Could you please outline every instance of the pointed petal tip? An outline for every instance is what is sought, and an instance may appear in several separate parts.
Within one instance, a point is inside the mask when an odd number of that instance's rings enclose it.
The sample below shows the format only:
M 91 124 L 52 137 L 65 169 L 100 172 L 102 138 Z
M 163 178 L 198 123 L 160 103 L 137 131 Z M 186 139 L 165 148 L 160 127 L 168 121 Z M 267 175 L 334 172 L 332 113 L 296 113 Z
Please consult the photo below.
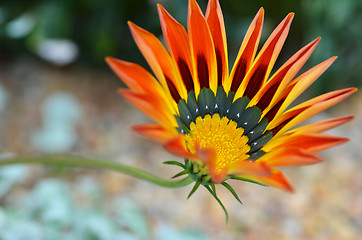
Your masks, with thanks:
M 350 92 L 348 93 L 353 94 L 358 91 L 358 88 L 354 87 L 349 88 L 345 89 L 349 91 L 346 92 Z
M 196 1 L 197 0 L 189 0 L 189 10 L 191 10 L 191 12 L 198 11 L 202 12 L 201 11 L 200 7 Z
M 318 44 L 321 40 L 321 37 L 320 36 L 318 37 L 312 41 L 313 46 L 314 45 Z
M 138 33 L 144 31 L 145 31 L 145 30 L 137 25 L 131 21 L 127 21 L 127 23 L 131 31 L 131 33 Z
M 272 177 L 272 180 L 273 178 L 275 184 L 274 186 L 285 191 L 286 191 L 290 193 L 294 193 L 294 189 L 288 180 L 284 175 L 283 173 L 277 170 L 276 169 Z
M 129 89 L 125 88 L 118 88 L 117 90 L 118 94 L 122 95 L 122 96 L 127 94 L 131 91 Z
M 136 25 L 131 21 L 127 21 L 127 23 L 129 26 L 134 25 Z
M 284 189 L 286 191 L 290 193 L 294 194 L 295 192 L 294 188 L 290 185 L 288 187 Z
M 291 193 L 295 193 L 295 191 L 293 187 L 284 175 L 281 174 L 280 177 L 279 181 L 280 185 L 279 188 L 287 192 Z
M 290 12 L 284 19 L 283 22 L 286 22 L 285 25 L 286 23 L 291 24 L 292 19 L 293 20 L 295 13 L 294 12 Z
M 105 61 L 107 64 L 111 64 L 112 60 L 113 62 L 113 57 L 107 56 L 105 57 Z
M 263 7 L 261 7 L 258 11 L 256 15 L 258 16 L 259 20 L 265 17 L 264 16 L 265 11 Z
M 127 23 L 130 29 L 132 34 L 136 31 L 137 31 L 137 27 L 138 29 L 139 27 L 131 21 L 127 21 Z
M 166 11 L 164 7 L 159 3 L 157 3 L 157 7 L 159 15 L 164 14 Z

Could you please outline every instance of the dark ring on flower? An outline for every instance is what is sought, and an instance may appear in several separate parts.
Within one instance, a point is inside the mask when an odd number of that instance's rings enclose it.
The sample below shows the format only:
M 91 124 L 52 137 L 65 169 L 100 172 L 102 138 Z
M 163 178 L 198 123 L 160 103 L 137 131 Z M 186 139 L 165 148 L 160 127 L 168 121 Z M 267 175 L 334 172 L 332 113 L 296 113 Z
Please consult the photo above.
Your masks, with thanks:
M 202 88 L 196 100 L 195 92 L 191 90 L 188 94 L 187 102 L 182 98 L 178 103 L 178 107 L 180 115 L 175 115 L 179 127 L 177 128 L 180 133 L 185 134 L 190 134 L 190 124 L 196 121 L 196 118 L 200 116 L 203 118 L 207 115 L 219 114 L 220 118 L 227 117 L 229 121 L 233 121 L 237 123 L 237 128 L 244 128 L 244 133 L 248 138 L 249 140 L 247 144 L 250 146 L 250 150 L 247 154 L 249 155 L 251 160 L 256 160 L 264 154 L 264 153 L 261 149 L 266 143 L 272 139 L 273 135 L 272 131 L 265 131 L 268 124 L 268 120 L 265 117 L 261 118 L 262 114 L 261 109 L 255 106 L 248 107 L 250 99 L 246 97 L 240 97 L 234 101 L 235 92 L 226 93 L 223 87 L 218 87 L 216 97 L 212 90 L 208 88 Z

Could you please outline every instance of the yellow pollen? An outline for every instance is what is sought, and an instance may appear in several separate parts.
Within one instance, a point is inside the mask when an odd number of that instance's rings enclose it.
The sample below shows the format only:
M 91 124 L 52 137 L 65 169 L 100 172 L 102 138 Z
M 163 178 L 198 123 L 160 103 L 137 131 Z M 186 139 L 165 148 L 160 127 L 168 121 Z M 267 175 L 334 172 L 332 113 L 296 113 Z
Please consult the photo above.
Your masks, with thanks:
M 201 150 L 208 149 L 215 151 L 216 157 L 216 173 L 220 173 L 234 161 L 247 159 L 250 155 L 246 154 L 250 151 L 250 146 L 247 144 L 248 140 L 247 136 L 243 135 L 244 131 L 241 127 L 237 128 L 237 123 L 228 119 L 227 117 L 220 118 L 220 114 L 215 114 L 211 117 L 208 113 L 204 118 L 200 116 L 196 118 L 196 121 L 190 124 L 190 132 L 185 137 L 186 141 L 186 145 L 190 152 L 195 153 L 196 151 L 196 141 Z

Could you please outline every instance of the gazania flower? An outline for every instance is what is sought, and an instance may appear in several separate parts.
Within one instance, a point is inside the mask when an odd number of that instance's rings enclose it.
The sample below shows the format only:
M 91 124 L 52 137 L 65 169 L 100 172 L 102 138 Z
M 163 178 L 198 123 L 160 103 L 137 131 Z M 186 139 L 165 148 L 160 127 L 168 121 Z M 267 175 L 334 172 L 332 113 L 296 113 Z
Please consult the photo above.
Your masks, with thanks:
M 276 187 L 288 191 L 292 191 L 292 187 L 278 167 L 306 165 L 320 162 L 321 158 L 315 155 L 320 151 L 345 142 L 346 138 L 321 133 L 351 120 L 352 116 L 331 119 L 294 128 L 298 124 L 343 100 L 355 92 L 355 88 L 342 89 L 324 94 L 290 108 L 291 103 L 304 91 L 335 61 L 336 57 L 332 57 L 298 76 L 297 75 L 316 47 L 321 38 L 315 39 L 296 53 L 277 70 L 271 73 L 288 33 L 294 14 L 290 13 L 273 31 L 259 52 L 257 51 L 263 25 L 264 9 L 259 10 L 246 33 L 235 61 L 229 73 L 226 35 L 223 17 L 218 0 L 210 0 L 204 16 L 195 0 L 189 0 L 187 32 L 160 4 L 158 8 L 163 34 L 167 48 L 152 34 L 129 21 L 129 26 L 136 43 L 152 70 L 154 76 L 136 64 L 107 57 L 108 64 L 129 88 L 118 91 L 125 99 L 157 123 L 134 126 L 134 130 L 150 138 L 162 142 L 167 150 L 185 159 L 184 163 L 178 162 L 166 162 L 180 166 L 184 169 L 177 176 L 188 174 L 196 183 L 191 195 L 201 183 L 216 197 L 214 183 L 221 183 L 237 196 L 226 180 L 237 179 Z

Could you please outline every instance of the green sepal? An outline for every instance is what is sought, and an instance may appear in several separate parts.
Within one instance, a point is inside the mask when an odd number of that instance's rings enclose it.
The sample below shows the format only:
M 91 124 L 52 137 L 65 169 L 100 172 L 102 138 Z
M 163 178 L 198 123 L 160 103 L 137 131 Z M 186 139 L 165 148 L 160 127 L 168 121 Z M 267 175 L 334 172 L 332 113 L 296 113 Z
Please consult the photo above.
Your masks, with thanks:
M 178 173 L 172 177 L 170 178 L 172 179 L 182 176 L 189 173 L 187 172 L 189 171 L 185 170 L 183 171 L 182 171 Z
M 209 175 L 207 175 L 203 177 L 201 183 L 202 185 L 206 185 L 210 184 L 211 176 Z
M 169 165 L 174 165 L 182 167 L 184 169 L 187 167 L 183 164 L 177 161 L 166 161 L 162 163 Z
M 223 181 L 222 185 L 229 190 L 236 199 L 236 200 L 242 204 L 243 204 L 239 198 L 236 192 L 235 191 L 228 183 L 224 182 Z
M 200 172 L 198 164 L 193 164 L 192 169 L 192 173 L 194 173 L 195 174 Z
M 252 183 L 267 187 L 269 185 L 266 185 L 257 181 L 245 178 L 234 176 L 233 176 L 228 179 L 230 179 L 243 181 Z
M 187 197 L 188 200 L 195 192 L 199 187 L 201 183 L 200 182 L 196 182 L 194 186 L 191 191 Z
M 189 169 L 189 173 L 190 171 L 191 173 L 192 163 L 190 160 L 186 159 L 185 159 L 185 166 L 188 171 Z
M 216 191 L 215 184 L 213 183 L 208 184 L 210 185 L 212 189 L 216 196 Z
M 219 198 L 217 197 L 216 192 L 213 191 L 210 187 L 211 186 L 205 186 L 205 188 L 209 191 L 219 204 L 223 210 L 225 214 L 226 218 L 226 222 L 228 222 L 229 216 L 227 211 L 225 207 Z

